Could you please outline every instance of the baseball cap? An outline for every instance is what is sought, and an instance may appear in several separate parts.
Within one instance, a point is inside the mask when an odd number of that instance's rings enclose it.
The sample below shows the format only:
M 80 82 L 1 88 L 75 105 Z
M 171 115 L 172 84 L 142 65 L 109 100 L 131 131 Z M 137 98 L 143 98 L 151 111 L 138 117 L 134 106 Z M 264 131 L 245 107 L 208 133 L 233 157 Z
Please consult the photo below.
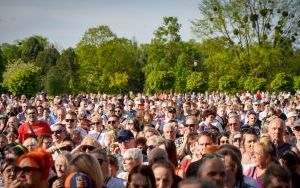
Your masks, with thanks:
M 92 183 L 91 178 L 87 175 L 81 172 L 74 172 L 67 176 L 66 180 L 65 181 L 65 188 L 92 188 Z
M 118 131 L 117 135 L 117 139 L 119 143 L 126 142 L 126 143 L 130 141 L 130 140 L 134 138 L 134 137 L 133 133 L 129 130 L 121 130 L 119 131 Z
M 172 107 L 169 107 L 168 110 L 168 112 L 172 113 L 176 113 L 176 108 Z

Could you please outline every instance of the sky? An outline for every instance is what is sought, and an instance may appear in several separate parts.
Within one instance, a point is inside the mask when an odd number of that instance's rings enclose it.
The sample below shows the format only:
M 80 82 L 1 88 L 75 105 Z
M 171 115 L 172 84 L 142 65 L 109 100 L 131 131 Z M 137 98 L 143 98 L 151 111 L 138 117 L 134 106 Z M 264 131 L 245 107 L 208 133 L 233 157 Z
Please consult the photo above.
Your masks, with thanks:
M 47 38 L 49 42 L 53 43 L 59 48 L 75 47 L 86 31 L 90 28 L 102 25 L 106 25 L 119 37 L 124 37 L 128 39 L 134 39 L 139 43 L 149 43 L 154 36 L 153 33 L 158 27 L 162 25 L 163 17 L 170 16 L 178 17 L 178 21 L 182 26 L 180 32 L 182 40 L 186 41 L 195 38 L 191 30 L 191 21 L 200 17 L 200 13 L 198 9 L 199 0 L 0 0 L 0 43 L 13 43 L 15 40 L 27 38 L 34 35 L 40 35 Z

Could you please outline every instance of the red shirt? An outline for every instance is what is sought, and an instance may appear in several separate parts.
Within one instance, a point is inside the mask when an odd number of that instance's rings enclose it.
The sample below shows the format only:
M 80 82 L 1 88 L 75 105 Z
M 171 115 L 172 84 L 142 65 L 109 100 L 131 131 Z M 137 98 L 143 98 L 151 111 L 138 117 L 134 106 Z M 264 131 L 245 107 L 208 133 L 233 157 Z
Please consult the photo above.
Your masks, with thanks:
M 39 121 L 39 123 L 35 125 L 32 125 L 32 128 L 36 136 L 38 136 L 42 134 L 46 134 L 46 133 L 51 135 L 52 133 L 52 132 L 48 123 L 41 121 Z M 18 136 L 19 142 L 23 143 L 29 136 L 30 135 L 32 135 L 32 132 L 29 127 L 29 125 L 27 122 L 23 124 L 18 128 Z

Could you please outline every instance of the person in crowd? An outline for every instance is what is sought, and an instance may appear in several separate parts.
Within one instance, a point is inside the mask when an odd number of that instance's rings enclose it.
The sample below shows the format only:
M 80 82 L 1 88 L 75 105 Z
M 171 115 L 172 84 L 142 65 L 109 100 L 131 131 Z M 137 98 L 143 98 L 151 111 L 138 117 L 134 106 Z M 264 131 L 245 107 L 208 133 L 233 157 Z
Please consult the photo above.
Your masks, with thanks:
M 263 187 L 264 185 L 263 177 L 266 170 L 272 163 L 276 163 L 277 161 L 277 156 L 276 149 L 275 145 L 271 142 L 269 138 L 265 137 L 264 137 L 255 143 L 253 149 L 254 153 L 254 160 L 255 166 L 251 167 L 247 170 L 246 175 L 255 179 L 259 183 L 260 187 Z
M 176 134 L 177 134 L 176 130 L 177 124 L 176 122 L 172 122 L 165 124 L 163 130 L 163 135 L 165 139 L 175 142 L 176 138 Z
M 157 188 L 170 188 L 177 187 L 177 183 L 179 182 L 175 182 L 175 168 L 171 162 L 167 160 L 163 159 L 158 159 L 160 160 L 156 160 L 153 164 L 152 162 L 151 167 L 153 171 L 155 177 L 156 185 Z
M 63 152 L 59 154 L 54 163 L 55 170 L 56 172 L 56 176 L 57 176 L 55 180 L 52 184 L 52 186 L 53 188 L 62 187 L 64 186 L 64 183 L 67 176 L 69 164 L 70 160 L 71 162 L 72 156 L 70 153 L 66 152 Z
M 38 143 L 36 138 L 32 137 L 28 137 L 23 143 L 23 144 L 27 149 L 29 151 L 34 151 L 38 149 Z
M 124 172 L 122 172 L 116 177 L 123 179 L 128 180 L 128 176 L 130 172 L 134 166 L 141 165 L 143 161 L 143 157 L 142 153 L 139 149 L 135 148 L 130 148 L 125 151 L 123 155 L 123 163 Z
M 192 177 L 190 178 L 188 178 L 184 180 L 179 183 L 178 188 L 217 188 L 217 186 L 213 183 L 209 181 L 203 179 Z
M 42 150 L 40 151 L 31 151 L 22 155 L 22 156 L 18 158 L 15 170 L 16 172 L 16 178 L 12 181 L 10 186 L 13 187 L 21 187 L 42 188 L 48 188 L 48 181 L 50 169 L 51 168 L 53 164 L 53 160 L 51 154 L 48 153 Z
M 1 163 L 1 169 L 0 169 L 2 181 L 1 184 L 2 187 L 7 188 L 11 185 L 13 181 L 16 177 L 15 169 L 16 165 L 16 159 L 9 158 L 5 158 Z
M 155 179 L 153 172 L 150 167 L 143 165 L 137 165 L 131 170 L 128 176 L 128 181 L 126 187 L 127 188 L 135 188 L 139 187 L 152 188 L 156 188 L 156 184 Z
M 18 129 L 18 134 L 19 132 L 18 139 L 20 143 L 22 143 L 30 136 L 36 137 L 42 134 L 46 134 L 44 133 L 50 134 L 52 133 L 49 125 L 45 122 L 39 121 L 37 118 L 37 111 L 35 107 L 27 107 L 26 112 L 25 110 L 26 121 L 25 123 L 21 125 Z
M 91 182 L 92 186 L 90 187 L 102 187 L 104 182 L 103 173 L 102 175 L 101 167 L 98 161 L 94 157 L 90 155 L 85 153 L 82 153 L 77 155 L 70 161 L 69 170 L 69 174 L 76 172 L 80 172 L 85 174 L 91 178 Z
M 90 130 L 88 134 L 90 136 L 96 139 L 100 144 L 104 146 L 106 145 L 105 142 L 105 132 L 102 118 L 100 116 L 96 115 L 92 117 L 91 121 L 92 129 L 94 130 Z
M 291 177 L 289 171 L 285 168 L 277 164 L 273 164 L 269 166 L 266 171 L 263 178 L 264 182 L 265 182 L 263 188 L 273 188 L 277 187 L 286 188 L 292 188 L 291 179 Z
M 257 141 L 258 137 L 255 130 L 253 129 L 248 129 L 248 130 L 243 132 L 242 138 L 242 142 L 241 140 L 243 150 L 241 151 L 242 153 L 242 164 L 244 172 L 245 173 L 249 168 L 254 166 L 254 149 L 253 151 L 254 143 Z
M 52 136 L 48 134 L 43 134 L 37 137 L 39 138 L 37 139 L 38 143 L 38 147 L 43 149 L 45 150 L 49 149 L 52 145 L 53 143 Z
M 221 133 L 218 137 L 217 140 L 217 144 L 220 145 L 229 144 L 229 138 L 230 136 L 228 132 L 223 132 L 225 133 Z
M 109 154 L 108 157 L 109 169 L 109 173 L 111 177 L 117 177 L 117 174 L 119 170 L 119 165 L 117 157 L 116 157 L 113 155 Z
M 102 172 L 104 181 L 104 186 L 108 188 L 124 188 L 125 186 L 125 180 L 112 176 L 109 169 L 109 158 L 106 151 L 103 149 L 96 149 L 90 154 L 95 157 L 99 163 L 101 167 Z

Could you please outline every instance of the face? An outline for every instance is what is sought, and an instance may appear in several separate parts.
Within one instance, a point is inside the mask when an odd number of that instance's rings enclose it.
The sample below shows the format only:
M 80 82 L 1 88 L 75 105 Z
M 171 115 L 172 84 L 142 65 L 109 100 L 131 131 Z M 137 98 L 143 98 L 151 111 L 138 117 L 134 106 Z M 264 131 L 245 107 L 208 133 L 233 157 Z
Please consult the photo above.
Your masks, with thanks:
M 127 153 L 125 153 L 123 157 L 123 166 L 125 171 L 130 172 L 133 167 L 139 164 L 139 160 L 138 159 L 134 159 Z
M 131 181 L 128 186 L 128 188 L 146 188 L 150 186 L 146 183 L 148 182 L 146 177 L 143 175 L 139 173 L 135 173 L 137 174 L 133 174 L 131 177 Z
M 237 119 L 235 118 L 229 118 L 228 123 L 229 131 L 232 132 L 239 131 L 240 129 L 240 125 Z
M 156 187 L 159 188 L 171 188 L 173 181 L 172 173 L 171 173 L 170 169 L 168 169 L 164 167 L 158 167 L 154 169 L 153 168 L 153 172 L 155 176 L 156 183 Z
M 257 119 L 255 115 L 254 114 L 250 114 L 248 118 L 248 123 L 250 126 L 255 124 Z
M 53 142 L 60 142 L 65 139 L 66 135 L 65 131 L 63 127 L 59 125 L 55 126 L 52 128 L 52 134 Z
M 254 151 L 253 156 L 255 165 L 258 166 L 262 167 L 266 167 L 266 164 L 267 156 L 263 150 L 262 146 L 256 145 L 253 149 Z
M 15 178 L 16 177 L 15 170 L 14 171 L 15 166 L 11 165 L 8 165 L 4 170 L 2 173 L 2 175 L 4 179 L 5 184 L 7 185 L 11 184 L 11 183 Z
M 198 175 L 199 177 L 213 182 L 218 186 L 221 188 L 222 187 L 224 187 L 225 177 L 226 173 L 225 172 L 225 165 L 223 160 L 219 158 L 210 158 L 212 159 L 207 159 L 200 170 L 199 169 Z
M 108 121 L 107 122 L 107 123 L 109 127 L 114 129 L 118 128 L 118 122 L 116 118 L 114 117 L 109 117 Z
M 65 158 L 61 156 L 59 156 L 55 161 L 55 169 L 58 177 L 61 178 L 59 177 L 64 177 L 66 175 L 67 169 L 67 162 Z
M 226 136 L 222 136 L 220 139 L 220 145 L 229 144 L 229 138 Z
M 169 126 L 170 127 L 165 128 L 164 131 L 164 137 L 169 140 L 175 140 L 176 138 L 176 131 L 173 129 L 175 128 L 173 128 Z
M 280 179 L 275 177 L 271 177 L 271 183 L 265 187 L 268 188 L 290 188 L 292 187 L 291 182 L 285 182 Z
M 293 133 L 294 133 L 297 140 L 300 140 L 300 126 L 295 127 L 293 129 Z
M 37 111 L 34 109 L 28 109 L 26 112 L 26 118 L 29 122 L 33 122 L 37 121 Z
M 273 121 L 269 124 L 268 131 L 268 133 L 272 141 L 283 141 L 283 138 L 284 126 L 279 119 L 277 119 Z
M 197 130 L 198 126 L 197 126 L 195 121 L 192 119 L 187 119 L 185 124 L 184 127 L 184 132 L 187 134 L 191 132 L 195 132 Z
M 209 146 L 213 145 L 213 142 L 211 138 L 207 136 L 204 135 L 202 136 L 198 139 L 198 146 L 197 151 L 198 149 L 201 155 L 207 154 L 206 153 L 206 148 Z
M 37 142 L 30 140 L 25 140 L 23 144 L 29 151 L 35 151 L 37 148 L 38 147 Z
M 235 163 L 229 155 L 226 155 L 224 159 L 226 172 L 226 180 L 229 184 L 232 180 L 233 181 L 232 177 L 235 177 L 237 172 L 237 168 L 236 161 Z
M 52 143 L 52 139 L 50 138 L 45 138 L 42 143 L 42 148 L 46 150 L 47 149 L 50 147 L 51 147 Z
M 206 122 L 211 123 L 214 121 L 215 117 L 214 115 L 209 115 L 206 120 Z
M 253 152 L 253 148 L 255 141 L 256 143 L 257 137 L 255 135 L 249 134 L 245 134 L 244 137 L 244 148 L 246 152 Z
M 7 139 L 6 139 L 2 137 L 0 137 L 0 149 L 1 147 L 3 150 L 4 146 L 5 148 L 8 143 Z
M 17 169 L 16 174 L 17 172 L 17 179 L 21 182 L 25 184 L 27 184 L 31 187 L 38 187 L 38 185 L 41 181 L 42 183 L 42 177 L 41 170 L 35 161 L 33 161 L 28 158 L 23 158 L 25 159 L 21 160 L 18 166 L 19 167 L 19 171 L 17 167 Z
M 69 129 L 74 129 L 76 126 L 77 121 L 75 120 L 77 119 L 74 115 L 68 114 L 67 114 L 65 119 L 66 123 L 66 128 Z

